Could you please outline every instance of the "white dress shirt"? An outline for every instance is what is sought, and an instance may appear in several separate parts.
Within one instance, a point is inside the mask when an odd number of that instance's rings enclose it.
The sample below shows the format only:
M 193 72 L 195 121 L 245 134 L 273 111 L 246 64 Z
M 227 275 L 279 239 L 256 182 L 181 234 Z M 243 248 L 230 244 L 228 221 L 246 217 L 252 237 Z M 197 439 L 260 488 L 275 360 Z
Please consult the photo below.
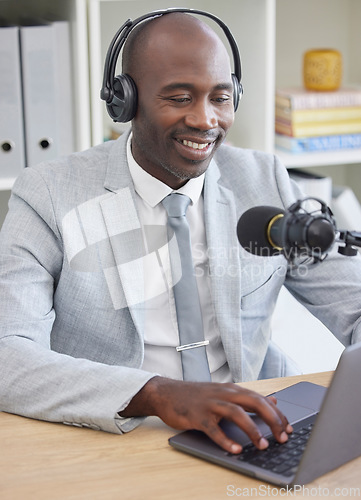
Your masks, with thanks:
M 210 341 L 206 349 L 212 380 L 219 382 L 227 382 L 232 380 L 220 336 L 212 301 L 208 265 L 208 258 L 203 213 L 203 200 L 202 193 L 205 174 L 189 181 L 177 191 L 188 196 L 192 200 L 186 215 L 190 228 L 192 247 L 192 252 L 202 312 L 205 339 Z M 175 305 L 173 292 L 170 287 L 167 291 L 145 302 L 145 325 L 144 332 L 145 354 L 143 365 L 144 370 L 158 373 L 164 376 L 176 379 L 182 379 L 181 354 L 175 350 L 180 343 L 179 339 Z M 127 158 L 136 193 L 136 202 L 142 227 L 151 226 L 167 226 L 167 214 L 161 202 L 168 195 L 175 190 L 149 174 L 136 163 L 131 151 L 131 135 L 127 147 Z M 154 286 L 154 277 L 148 274 L 145 286 Z

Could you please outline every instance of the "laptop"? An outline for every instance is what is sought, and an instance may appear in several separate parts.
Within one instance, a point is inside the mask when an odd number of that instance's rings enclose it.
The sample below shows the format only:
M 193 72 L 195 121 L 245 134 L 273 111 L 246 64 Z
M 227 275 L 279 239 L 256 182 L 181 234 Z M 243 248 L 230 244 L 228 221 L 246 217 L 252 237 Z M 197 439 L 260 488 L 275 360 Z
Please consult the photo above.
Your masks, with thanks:
M 277 405 L 286 416 L 294 429 L 287 443 L 281 444 L 274 439 L 269 427 L 256 415 L 251 415 L 271 444 L 266 450 L 258 450 L 243 431 L 230 421 L 223 420 L 220 424 L 227 435 L 244 446 L 242 452 L 238 455 L 231 454 L 222 449 L 203 433 L 195 430 L 181 432 L 169 439 L 169 444 L 176 449 L 264 481 L 281 486 L 301 486 L 361 455 L 361 342 L 345 349 L 340 358 L 329 388 L 307 382 L 297 383 L 273 394 L 277 399 Z

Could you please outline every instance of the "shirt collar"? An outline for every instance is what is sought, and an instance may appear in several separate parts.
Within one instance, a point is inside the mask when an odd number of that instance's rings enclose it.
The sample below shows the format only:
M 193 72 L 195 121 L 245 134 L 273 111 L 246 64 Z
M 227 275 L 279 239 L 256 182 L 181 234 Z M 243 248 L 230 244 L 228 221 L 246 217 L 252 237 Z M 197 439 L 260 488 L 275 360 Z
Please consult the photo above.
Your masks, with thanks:
M 131 149 L 131 142 L 132 134 L 130 134 L 127 143 L 127 159 L 132 179 L 134 184 L 135 190 L 140 197 L 148 204 L 152 207 L 154 207 L 158 204 L 168 195 L 174 191 L 173 189 L 148 173 L 135 161 Z M 201 195 L 204 183 L 204 179 L 205 173 L 200 176 L 190 180 L 176 192 L 187 195 L 190 198 L 193 205 L 197 203 Z

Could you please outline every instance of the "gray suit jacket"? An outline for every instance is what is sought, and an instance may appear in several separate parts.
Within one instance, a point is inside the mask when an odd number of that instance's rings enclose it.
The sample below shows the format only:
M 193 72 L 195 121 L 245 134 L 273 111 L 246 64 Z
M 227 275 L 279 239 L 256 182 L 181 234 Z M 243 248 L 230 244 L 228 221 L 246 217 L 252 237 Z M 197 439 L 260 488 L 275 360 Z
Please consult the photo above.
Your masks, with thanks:
M 105 143 L 90 150 L 25 170 L 15 184 L 8 214 L 0 236 L 0 409 L 36 418 L 85 426 L 117 433 L 132 429 L 140 419 L 121 419 L 116 415 L 154 374 L 142 371 L 143 345 L 143 261 L 154 258 L 157 248 L 145 250 L 135 203 L 135 195 L 126 161 L 126 134 L 117 141 Z M 345 345 L 360 339 L 361 281 L 360 260 L 332 255 L 322 264 L 304 272 L 289 272 L 283 256 L 263 258 L 252 255 L 241 248 L 237 240 L 236 227 L 238 219 L 245 210 L 256 205 L 287 207 L 300 195 L 289 180 L 287 172 L 272 155 L 222 146 L 207 170 L 204 189 L 204 212 L 214 308 L 229 366 L 235 381 L 294 374 L 286 358 L 271 342 L 270 321 L 279 291 L 283 284 L 334 332 Z

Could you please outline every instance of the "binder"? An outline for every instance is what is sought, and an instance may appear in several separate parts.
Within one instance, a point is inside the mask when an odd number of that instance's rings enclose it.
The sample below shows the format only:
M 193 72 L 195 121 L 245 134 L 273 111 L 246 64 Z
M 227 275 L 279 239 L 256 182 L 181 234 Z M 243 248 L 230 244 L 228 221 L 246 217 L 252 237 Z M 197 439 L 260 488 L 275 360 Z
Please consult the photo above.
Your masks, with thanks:
M 7 27 L 0 27 L 0 179 L 15 179 L 25 165 L 25 153 L 23 123 L 21 80 L 19 45 L 19 31 L 18 27 L 9 26 Z
M 26 152 L 26 166 L 33 166 L 41 162 L 53 159 L 65 154 L 71 153 L 74 149 L 73 128 L 72 99 L 71 64 L 69 29 L 68 21 L 57 21 L 49 24 L 21 26 L 20 32 L 21 59 L 23 92 Z

